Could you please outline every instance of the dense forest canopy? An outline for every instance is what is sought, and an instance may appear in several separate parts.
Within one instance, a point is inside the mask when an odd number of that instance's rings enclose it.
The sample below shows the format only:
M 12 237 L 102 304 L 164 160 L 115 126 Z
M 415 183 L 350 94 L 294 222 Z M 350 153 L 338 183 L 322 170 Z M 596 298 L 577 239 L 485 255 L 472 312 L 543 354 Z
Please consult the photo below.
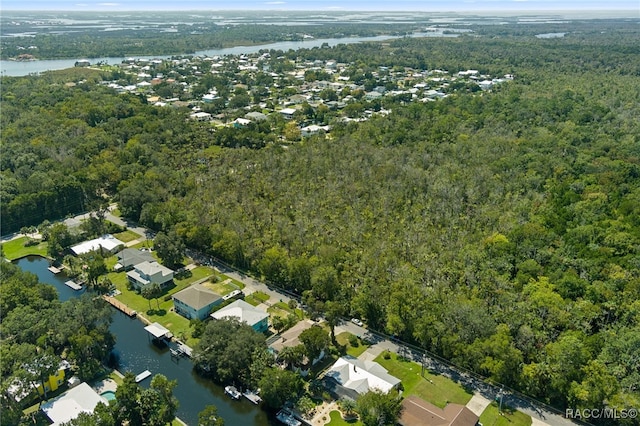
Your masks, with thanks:
M 516 79 L 489 92 L 457 93 L 436 102 L 402 104 L 398 99 L 386 105 L 393 113 L 358 123 L 334 122 L 330 136 L 312 137 L 294 145 L 229 143 L 230 132 L 212 132 L 200 123 L 185 120 L 188 110 L 153 107 L 136 95 L 120 94 L 93 82 L 112 77 L 84 70 L 72 87 L 56 74 L 3 79 L 2 102 L 3 153 L 2 168 L 3 230 L 54 218 L 112 197 L 124 215 L 156 230 L 173 231 L 189 246 L 262 274 L 267 280 L 298 293 L 313 310 L 339 303 L 347 314 L 360 316 L 372 327 L 420 345 L 484 375 L 559 407 L 638 407 L 640 383 L 640 121 L 640 36 L 623 24 L 620 31 L 601 31 L 593 22 L 578 36 L 554 39 L 517 38 L 401 39 L 394 42 L 280 53 L 285 56 L 355 62 L 363 75 L 381 66 L 456 71 L 474 68 L 493 75 L 514 74 Z M 51 198 L 51 211 L 37 208 Z

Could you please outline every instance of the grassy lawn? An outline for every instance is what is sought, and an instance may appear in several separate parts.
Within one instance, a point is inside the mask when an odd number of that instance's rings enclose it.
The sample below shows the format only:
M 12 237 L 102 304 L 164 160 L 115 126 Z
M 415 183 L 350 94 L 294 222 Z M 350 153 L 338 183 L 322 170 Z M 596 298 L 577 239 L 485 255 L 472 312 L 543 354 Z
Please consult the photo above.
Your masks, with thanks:
M 516 410 L 503 406 L 502 414 L 499 413 L 498 404 L 494 401 L 487 407 L 480 417 L 479 421 L 485 426 L 528 426 L 532 424 L 532 420 L 530 416 Z
M 195 344 L 196 340 L 191 338 L 191 330 L 189 324 L 189 320 L 171 311 L 173 307 L 173 302 L 169 297 L 169 301 L 164 298 L 173 294 L 185 288 L 194 282 L 200 279 L 205 278 L 213 273 L 212 269 L 204 266 L 200 266 L 191 271 L 191 275 L 181 280 L 174 280 L 175 285 L 167 290 L 156 300 L 149 301 L 134 291 L 128 289 L 128 282 L 125 272 L 118 273 L 112 272 L 107 275 L 116 286 L 121 293 L 115 298 L 146 317 L 150 321 L 159 323 L 168 329 L 176 336 L 181 339 L 186 339 L 185 343 L 190 346 Z
M 25 236 L 18 238 L 2 244 L 2 247 L 5 257 L 10 260 L 14 260 L 29 255 L 39 255 L 45 257 L 47 256 L 47 243 L 41 241 L 36 245 L 25 247 L 25 244 L 29 239 Z
M 269 314 L 281 317 L 286 317 L 291 314 L 295 315 L 300 319 L 304 319 L 304 313 L 300 308 L 292 309 L 290 308 L 287 303 L 283 302 L 278 302 L 273 305 L 267 309 Z
M 337 343 L 343 346 L 346 346 L 347 350 L 347 354 L 357 358 L 361 354 L 366 351 L 369 346 L 364 344 L 361 339 L 358 338 L 358 346 L 353 347 L 350 343 L 349 338 L 352 334 L 348 332 L 344 332 L 337 335 L 336 336 Z
M 210 289 L 216 293 L 223 296 L 232 292 L 232 291 L 244 288 L 244 286 L 238 286 L 233 280 L 229 278 L 225 278 L 224 276 L 220 275 L 220 280 L 216 283 L 209 281 L 203 284 L 204 286 Z
M 126 231 L 115 234 L 114 233 L 114 237 L 121 241 L 125 243 L 135 240 L 141 237 L 142 236 L 130 230 L 126 230 Z
M 341 414 L 339 411 L 335 410 L 330 412 L 330 422 L 327 424 L 330 426 L 362 426 L 363 424 L 358 420 L 356 420 L 348 422 L 343 419 Z
M 389 374 L 400 379 L 405 390 L 404 395 L 406 396 L 415 395 L 426 400 L 443 409 L 449 402 L 465 405 L 471 399 L 472 395 L 461 386 L 450 379 L 443 376 L 431 374 L 425 371 L 424 378 L 421 374 L 422 369 L 420 364 L 400 358 L 395 353 L 391 353 L 391 359 L 384 359 L 384 354 L 379 355 L 375 360 L 388 370 Z
M 256 306 L 268 300 L 269 300 L 270 296 L 262 292 L 258 291 L 246 296 L 244 300 L 248 303 L 254 306 Z

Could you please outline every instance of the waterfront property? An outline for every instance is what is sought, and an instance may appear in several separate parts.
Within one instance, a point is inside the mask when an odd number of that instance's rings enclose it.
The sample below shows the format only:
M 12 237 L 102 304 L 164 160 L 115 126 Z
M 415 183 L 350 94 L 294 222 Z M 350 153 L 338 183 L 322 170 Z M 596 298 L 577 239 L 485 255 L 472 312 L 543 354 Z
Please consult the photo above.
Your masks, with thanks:
M 225 307 L 211 314 L 211 318 L 218 320 L 225 318 L 234 318 L 251 326 L 256 331 L 261 333 L 267 331 L 268 327 L 268 321 L 269 315 L 264 311 L 242 300 L 236 300 L 236 301 Z
M 101 396 L 85 382 L 83 382 L 74 388 L 64 393 L 58 397 L 42 404 L 41 409 L 53 423 L 52 426 L 56 426 L 70 421 L 76 418 L 83 412 L 91 414 L 99 403 L 108 404 L 108 400 Z
M 143 251 L 138 249 L 126 248 L 121 251 L 117 253 L 118 262 L 114 266 L 114 270 L 117 272 L 122 270 L 129 271 L 134 268 L 135 265 L 145 262 L 154 262 L 155 260 L 153 256 L 147 251 Z
M 27 389 L 23 388 L 17 383 L 12 384 L 8 387 L 7 391 L 17 402 L 21 401 L 26 397 L 30 395 L 34 389 L 39 395 L 43 395 L 46 393 L 58 390 L 59 386 L 63 384 L 67 372 L 71 367 L 68 361 L 62 360 L 59 365 L 58 370 L 41 383 L 40 381 L 33 381 Z M 26 370 L 31 373 L 35 373 L 34 369 L 29 366 L 25 366 Z
M 188 319 L 195 319 L 204 320 L 211 313 L 212 308 L 222 303 L 223 299 L 221 296 L 209 289 L 199 284 L 197 284 L 186 288 L 172 295 L 175 312 L 183 316 Z
M 169 339 L 173 336 L 171 332 L 160 324 L 156 322 L 154 322 L 143 329 L 148 332 L 154 338 L 158 340 L 162 340 Z
M 376 362 L 372 361 L 365 361 L 350 356 L 346 356 L 338 359 L 324 376 L 324 385 L 332 392 L 340 397 L 345 397 L 356 400 L 358 396 L 375 389 L 379 390 L 383 392 L 388 392 L 392 389 L 397 388 L 400 383 L 400 379 L 390 375 L 385 368 Z
M 108 234 L 98 238 L 87 241 L 71 247 L 71 251 L 76 255 L 80 255 L 88 253 L 92 251 L 102 251 L 106 252 L 110 254 L 120 247 L 124 246 L 124 243 L 113 236 L 113 235 Z
M 285 348 L 290 347 L 295 347 L 302 344 L 299 338 L 302 332 L 316 325 L 317 324 L 309 319 L 298 322 L 296 325 L 280 334 L 279 338 L 269 345 L 271 351 L 277 355 L 279 353 Z M 310 360 L 312 366 L 324 358 L 325 352 L 323 349 L 316 359 Z M 308 369 L 305 370 L 308 374 Z
M 133 270 L 127 272 L 127 276 L 132 286 L 138 289 L 141 289 L 146 286 L 153 283 L 158 284 L 162 287 L 172 281 L 174 276 L 174 271 L 154 261 L 153 262 L 145 261 L 134 266 Z

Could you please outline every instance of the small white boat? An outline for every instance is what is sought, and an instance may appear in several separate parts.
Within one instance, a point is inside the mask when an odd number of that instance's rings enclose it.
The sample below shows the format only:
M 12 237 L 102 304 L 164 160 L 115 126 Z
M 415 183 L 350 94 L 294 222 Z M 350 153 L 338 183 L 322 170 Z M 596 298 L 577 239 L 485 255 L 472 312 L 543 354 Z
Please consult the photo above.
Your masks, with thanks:
M 237 400 L 241 397 L 241 393 L 233 386 L 226 386 L 224 390 L 226 391 L 224 392 L 232 398 Z
M 288 426 L 301 426 L 302 423 L 294 417 L 291 413 L 284 409 L 283 409 L 277 413 L 276 417 L 279 421 Z
M 152 373 L 148 370 L 145 370 L 145 371 L 139 374 L 135 377 L 135 382 L 138 383 L 144 380 L 150 376 L 151 376 Z

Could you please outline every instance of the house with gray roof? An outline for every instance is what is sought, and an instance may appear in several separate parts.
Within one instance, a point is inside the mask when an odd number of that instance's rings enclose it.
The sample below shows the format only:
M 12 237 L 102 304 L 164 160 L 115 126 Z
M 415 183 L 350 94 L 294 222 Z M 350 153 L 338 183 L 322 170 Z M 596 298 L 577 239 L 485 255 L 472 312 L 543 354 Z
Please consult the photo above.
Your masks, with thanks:
M 251 326 L 256 332 L 265 332 L 268 328 L 268 313 L 258 308 L 251 305 L 243 300 L 236 300 L 236 301 L 211 314 L 211 318 L 218 320 L 226 318 L 234 318 Z
M 204 320 L 211 313 L 212 308 L 222 303 L 223 299 L 221 296 L 202 285 L 198 284 L 186 288 L 172 295 L 175 312 L 183 316 L 188 319 L 195 319 Z
M 145 261 L 135 265 L 131 271 L 127 272 L 127 276 L 130 282 L 135 288 L 140 289 L 150 284 L 155 283 L 159 284 L 162 287 L 173 281 L 174 271 L 154 261 L 153 262 Z
M 121 251 L 117 253 L 118 261 L 114 267 L 115 272 L 116 271 L 124 270 L 128 271 L 132 269 L 136 265 L 145 262 L 154 262 L 155 258 L 151 254 L 150 252 L 137 249 L 126 248 Z

